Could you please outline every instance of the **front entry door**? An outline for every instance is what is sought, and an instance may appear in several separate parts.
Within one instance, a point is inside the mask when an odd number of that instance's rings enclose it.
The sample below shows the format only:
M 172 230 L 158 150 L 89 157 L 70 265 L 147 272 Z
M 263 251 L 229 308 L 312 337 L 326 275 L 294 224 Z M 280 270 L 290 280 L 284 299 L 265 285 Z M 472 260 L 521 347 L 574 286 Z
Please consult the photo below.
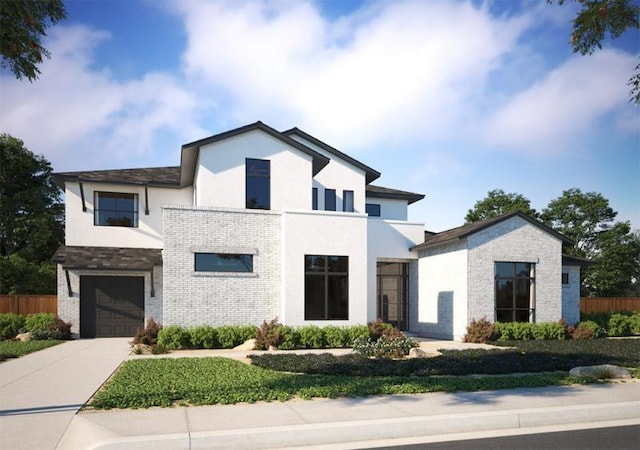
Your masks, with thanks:
M 377 262 L 377 307 L 378 317 L 385 322 L 390 323 L 401 330 L 407 330 L 408 264 L 408 263 Z

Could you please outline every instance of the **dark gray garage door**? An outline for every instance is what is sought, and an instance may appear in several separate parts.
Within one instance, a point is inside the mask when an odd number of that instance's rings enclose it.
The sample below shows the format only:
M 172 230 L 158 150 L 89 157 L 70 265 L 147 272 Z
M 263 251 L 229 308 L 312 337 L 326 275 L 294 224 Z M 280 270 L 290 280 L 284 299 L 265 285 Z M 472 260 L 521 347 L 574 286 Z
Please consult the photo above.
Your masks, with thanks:
M 138 326 L 143 326 L 144 320 L 144 278 L 128 276 L 80 276 L 80 334 L 82 338 L 105 337 L 133 337 Z

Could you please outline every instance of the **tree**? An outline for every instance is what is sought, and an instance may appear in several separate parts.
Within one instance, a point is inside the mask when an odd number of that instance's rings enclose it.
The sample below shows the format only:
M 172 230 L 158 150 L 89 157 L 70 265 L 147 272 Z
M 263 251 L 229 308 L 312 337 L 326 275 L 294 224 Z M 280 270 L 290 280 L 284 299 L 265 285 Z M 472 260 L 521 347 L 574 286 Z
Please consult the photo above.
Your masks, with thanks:
M 64 238 L 63 218 L 64 207 L 61 201 L 61 191 L 52 178 L 50 164 L 44 157 L 35 155 L 25 147 L 22 141 L 6 134 L 1 134 L 0 140 L 0 265 L 2 272 L 0 279 L 0 293 L 25 293 L 25 285 L 33 285 L 33 282 L 25 283 L 18 280 L 32 280 L 43 275 L 48 281 L 38 281 L 38 286 L 43 282 L 51 293 L 55 293 L 55 271 L 51 271 L 49 265 L 54 266 L 49 262 L 51 257 Z
M 572 45 L 574 53 L 585 55 L 593 54 L 598 49 L 602 49 L 602 43 L 606 38 L 617 39 L 629 28 L 640 28 L 640 4 L 633 0 L 576 0 L 580 5 L 580 9 L 573 21 L 573 27 L 570 41 Z M 629 93 L 630 101 L 640 105 L 640 63 L 635 68 L 635 73 L 627 83 L 632 88 Z M 556 0 L 559 5 L 565 4 L 565 0 Z M 547 0 L 548 3 L 553 3 L 553 0 Z
M 583 287 L 589 295 L 602 296 L 615 296 L 636 295 L 640 294 L 640 232 L 631 232 L 629 222 L 618 222 L 609 229 L 599 234 L 596 251 L 598 264 L 585 270 L 583 276 Z
M 580 189 L 573 188 L 564 191 L 560 197 L 550 202 L 547 208 L 542 211 L 540 218 L 546 224 L 574 241 L 574 247 L 566 251 L 571 255 L 581 257 L 594 257 L 599 234 L 609 229 L 617 214 L 609 205 L 609 201 L 599 193 L 592 192 L 582 193 Z
M 49 58 L 51 53 L 41 45 L 41 38 L 47 35 L 45 29 L 66 18 L 67 12 L 62 0 L 0 0 L 0 69 L 10 69 L 19 80 L 25 77 L 30 81 L 37 79 L 40 72 L 37 65 L 42 63 L 44 57 Z
M 487 196 L 483 199 L 476 202 L 473 208 L 469 210 L 465 218 L 466 223 L 481 221 L 490 218 L 517 211 L 519 210 L 537 219 L 538 215 L 535 209 L 531 208 L 529 199 L 520 194 L 512 193 L 506 193 L 501 189 L 495 189 L 488 192 Z

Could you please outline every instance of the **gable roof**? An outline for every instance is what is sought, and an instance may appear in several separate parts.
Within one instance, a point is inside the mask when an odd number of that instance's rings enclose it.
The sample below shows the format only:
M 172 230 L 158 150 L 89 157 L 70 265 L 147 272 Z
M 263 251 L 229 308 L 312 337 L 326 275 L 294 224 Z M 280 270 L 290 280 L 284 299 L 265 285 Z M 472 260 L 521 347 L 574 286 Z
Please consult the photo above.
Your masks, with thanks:
M 368 184 L 381 176 L 381 173 L 362 163 L 320 140 L 296 127 L 294 127 L 281 133 L 287 136 L 296 135 L 321 148 L 331 154 L 364 171 L 366 175 L 366 183 Z
M 181 156 L 180 186 L 192 185 L 200 147 L 232 137 L 252 131 L 259 130 L 312 157 L 313 161 L 313 175 L 315 175 L 331 161 L 326 157 L 282 133 L 266 125 L 260 121 L 257 122 L 186 144 L 182 145 Z
M 380 186 L 370 185 L 366 185 L 366 196 L 372 198 L 395 199 L 407 200 L 409 205 L 424 198 L 426 195 L 411 192 L 388 188 Z
M 596 261 L 584 258 L 572 256 L 570 255 L 562 254 L 562 266 L 578 266 L 585 267 L 590 266 L 596 264 Z
M 571 240 L 539 221 L 520 211 L 516 211 L 511 213 L 468 224 L 438 233 L 426 238 L 424 243 L 414 246 L 409 250 L 422 250 L 444 244 L 452 243 L 466 238 L 471 235 L 514 217 L 519 217 L 562 241 L 565 244 L 574 244 Z
M 54 173 L 53 176 L 57 184 L 64 188 L 64 181 L 79 182 L 95 182 L 124 184 L 143 185 L 174 188 L 179 187 L 180 167 L 175 166 L 171 167 L 144 168 L 128 169 L 121 169 L 71 172 L 62 172 Z

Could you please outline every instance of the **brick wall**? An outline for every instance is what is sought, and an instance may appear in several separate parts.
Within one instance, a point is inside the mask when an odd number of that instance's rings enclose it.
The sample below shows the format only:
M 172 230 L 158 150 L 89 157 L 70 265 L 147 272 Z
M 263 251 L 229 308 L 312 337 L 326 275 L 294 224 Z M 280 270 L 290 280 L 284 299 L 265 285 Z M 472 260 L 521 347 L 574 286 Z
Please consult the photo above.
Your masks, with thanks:
M 270 320 L 280 314 L 281 283 L 281 214 L 276 212 L 257 210 L 238 210 L 225 208 L 166 206 L 163 212 L 163 228 L 164 240 L 163 261 L 164 280 L 163 325 L 176 324 L 186 326 L 209 324 L 214 326 L 248 324 L 259 324 L 264 320 Z M 253 273 L 212 273 L 194 271 L 194 252 L 227 253 L 253 253 Z

